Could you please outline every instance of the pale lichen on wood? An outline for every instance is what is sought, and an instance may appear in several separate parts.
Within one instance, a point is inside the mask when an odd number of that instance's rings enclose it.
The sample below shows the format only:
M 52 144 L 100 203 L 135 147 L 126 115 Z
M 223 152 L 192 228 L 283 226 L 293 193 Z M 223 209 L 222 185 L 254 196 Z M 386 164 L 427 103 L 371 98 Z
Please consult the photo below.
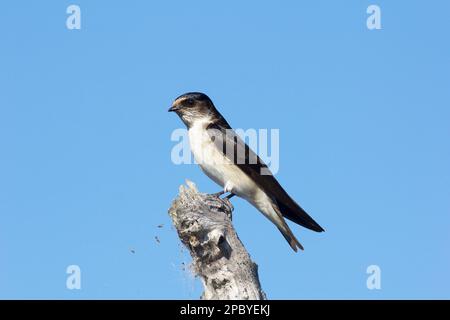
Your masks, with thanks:
M 266 298 L 259 281 L 257 265 L 251 260 L 250 256 L 236 234 L 231 221 L 231 215 L 233 207 L 228 199 L 222 199 L 214 195 L 199 193 L 194 183 L 186 180 L 187 186 L 180 186 L 178 197 L 172 203 L 169 213 L 181 241 L 188 249 L 192 257 L 192 271 L 201 278 L 204 288 L 201 299 L 218 299 L 222 300 L 235 299 L 261 300 Z

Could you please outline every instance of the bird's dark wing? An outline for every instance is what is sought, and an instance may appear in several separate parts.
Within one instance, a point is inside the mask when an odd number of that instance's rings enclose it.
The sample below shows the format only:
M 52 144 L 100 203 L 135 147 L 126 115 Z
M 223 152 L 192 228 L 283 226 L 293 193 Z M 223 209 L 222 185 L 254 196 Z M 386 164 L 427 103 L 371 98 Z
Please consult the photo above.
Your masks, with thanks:
M 292 221 L 306 228 L 319 232 L 325 230 L 316 222 L 291 198 L 274 177 L 267 166 L 231 128 L 224 118 L 222 117 L 208 126 L 208 132 L 211 138 L 216 145 L 224 154 L 230 160 L 234 163 L 248 176 L 268 195 L 275 201 L 283 216 Z

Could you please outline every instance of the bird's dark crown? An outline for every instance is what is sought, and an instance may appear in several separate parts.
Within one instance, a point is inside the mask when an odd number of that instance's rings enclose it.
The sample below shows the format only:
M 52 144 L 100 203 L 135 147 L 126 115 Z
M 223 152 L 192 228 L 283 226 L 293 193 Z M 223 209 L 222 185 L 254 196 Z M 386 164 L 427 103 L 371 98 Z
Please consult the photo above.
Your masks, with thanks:
M 174 101 L 169 111 L 174 111 L 178 113 L 191 112 L 196 109 L 197 113 L 201 111 L 206 112 L 211 109 L 214 109 L 214 105 L 212 101 L 206 94 L 198 92 L 191 92 L 178 96 Z
M 207 102 L 212 104 L 212 102 L 210 98 L 205 94 L 200 92 L 190 92 L 183 94 L 176 98 L 175 101 L 185 101 L 183 100 L 191 99 L 197 102 Z

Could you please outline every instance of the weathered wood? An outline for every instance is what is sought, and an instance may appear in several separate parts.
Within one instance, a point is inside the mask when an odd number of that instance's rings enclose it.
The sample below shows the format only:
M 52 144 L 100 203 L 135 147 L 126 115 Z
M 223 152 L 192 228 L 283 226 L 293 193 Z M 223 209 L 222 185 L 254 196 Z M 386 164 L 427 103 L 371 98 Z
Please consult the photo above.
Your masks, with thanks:
M 261 288 L 258 276 L 257 266 L 251 259 L 248 253 L 236 234 L 231 221 L 232 205 L 228 199 L 222 199 L 217 196 L 199 193 L 194 183 L 186 180 L 187 186 L 180 186 L 179 195 L 173 202 L 169 212 L 180 239 L 190 252 L 192 259 L 192 271 L 202 279 L 204 290 L 201 299 L 218 299 L 222 300 L 233 299 L 243 299 L 259 300 L 267 298 Z

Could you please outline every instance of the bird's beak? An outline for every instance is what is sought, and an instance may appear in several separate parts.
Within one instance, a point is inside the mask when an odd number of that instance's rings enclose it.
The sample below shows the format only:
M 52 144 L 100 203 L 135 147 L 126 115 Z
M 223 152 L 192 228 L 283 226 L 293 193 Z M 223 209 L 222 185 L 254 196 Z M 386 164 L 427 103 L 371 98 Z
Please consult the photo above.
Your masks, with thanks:
M 179 106 L 175 105 L 172 105 L 168 110 L 168 112 L 174 112 L 178 110 L 179 110 Z

